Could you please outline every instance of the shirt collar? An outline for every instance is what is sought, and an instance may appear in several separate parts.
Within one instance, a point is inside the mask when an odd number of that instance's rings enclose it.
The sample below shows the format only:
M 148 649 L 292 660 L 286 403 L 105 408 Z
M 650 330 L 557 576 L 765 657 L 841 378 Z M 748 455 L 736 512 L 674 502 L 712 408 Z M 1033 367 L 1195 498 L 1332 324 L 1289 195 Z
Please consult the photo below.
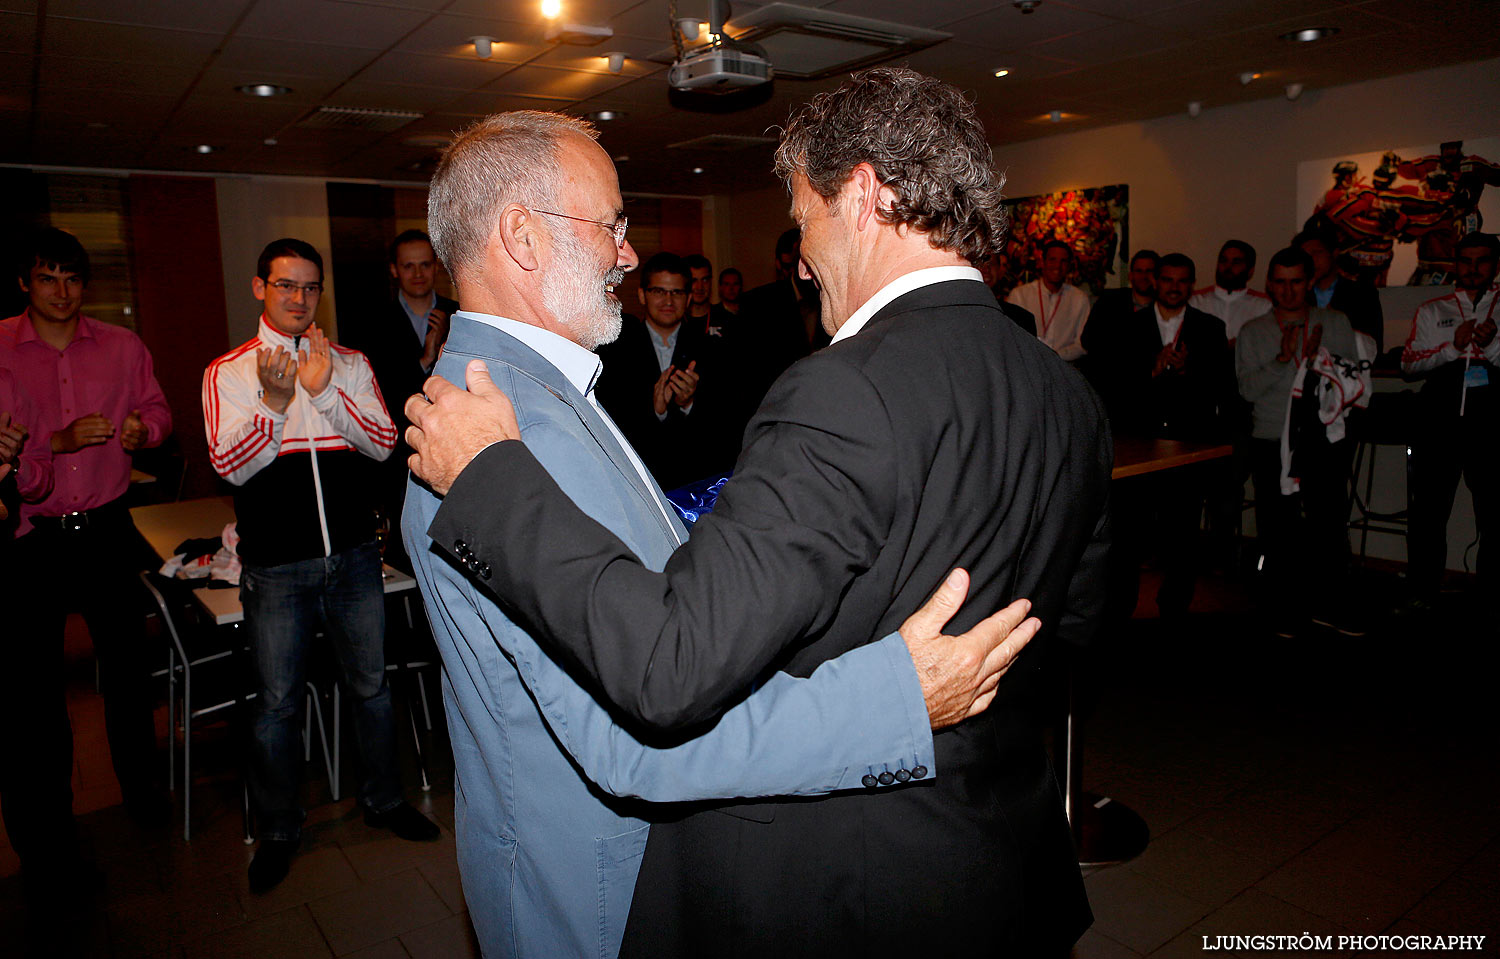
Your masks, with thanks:
M 976 268 L 965 266 L 946 266 L 926 268 L 904 274 L 889 283 L 863 304 L 833 336 L 831 342 L 836 343 L 856 335 L 878 311 L 902 295 L 920 288 L 951 280 L 968 279 L 983 283 L 981 274 Z
M 460 309 L 456 314 L 506 333 L 524 344 L 557 368 L 581 394 L 587 396 L 593 388 L 602 369 L 602 362 L 597 355 L 565 337 L 548 330 L 508 318 Z
M 398 300 L 409 317 L 414 320 L 419 319 L 425 321 L 436 305 L 436 290 L 429 291 L 424 310 L 420 313 L 412 309 L 405 295 L 398 290 L 397 295 Z
M 1214 295 L 1221 299 L 1233 299 L 1246 295 L 1249 289 L 1247 286 L 1235 291 L 1229 291 L 1216 284 L 1214 288 Z
M 260 318 L 258 336 L 261 341 L 271 347 L 281 347 L 289 352 L 295 352 L 296 346 L 296 338 L 286 335 L 272 326 L 263 312 Z
M 20 314 L 21 320 L 18 326 L 16 340 L 17 344 L 29 342 L 45 343 L 36 332 L 29 307 Z M 76 342 L 81 339 L 97 339 L 94 327 L 96 321 L 80 313 L 72 342 Z
M 1155 303 L 1153 307 L 1157 321 L 1164 326 L 1179 323 L 1185 319 L 1186 313 L 1186 306 L 1179 310 L 1173 317 L 1169 318 L 1165 316 L 1159 303 Z

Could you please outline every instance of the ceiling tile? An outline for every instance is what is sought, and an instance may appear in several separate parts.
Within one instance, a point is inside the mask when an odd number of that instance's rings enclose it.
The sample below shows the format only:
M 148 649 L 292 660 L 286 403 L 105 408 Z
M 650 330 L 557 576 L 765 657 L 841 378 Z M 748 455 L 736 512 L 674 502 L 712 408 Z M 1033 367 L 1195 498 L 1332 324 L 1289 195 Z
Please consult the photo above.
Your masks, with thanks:
M 1207 38 L 1250 29 L 1295 17 L 1307 25 L 1317 25 L 1331 12 L 1348 5 L 1347 0 L 1192 0 L 1182 5 L 1163 11 L 1144 13 L 1133 18 L 1137 22 L 1172 30 L 1194 38 Z
M 324 98 L 323 102 L 330 105 L 384 109 L 409 110 L 427 113 L 445 108 L 458 94 L 452 89 L 372 82 L 356 80 L 342 86 Z
M 430 18 L 431 14 L 425 11 L 337 2 L 333 0 L 258 0 L 237 31 L 237 35 L 267 39 L 301 41 L 337 39 L 340 45 L 385 50 Z
M 529 110 L 552 111 L 561 110 L 575 101 L 568 99 L 556 99 L 511 95 L 486 90 L 467 93 L 455 98 L 443 106 L 442 113 L 467 116 L 475 118 L 512 110 Z
M 198 74 L 196 68 L 167 59 L 151 63 L 130 63 L 49 56 L 43 57 L 40 78 L 44 89 L 86 90 L 107 89 L 177 95 L 186 90 Z
M 34 16 L 38 11 L 39 5 L 37 0 L 0 0 L 0 12 L 16 13 Z
M 194 94 L 212 97 L 240 97 L 261 102 L 294 103 L 305 104 L 316 103 L 343 83 L 344 77 L 330 78 L 303 76 L 258 70 L 221 68 L 217 63 L 205 72 L 194 89 Z M 266 83 L 287 87 L 291 92 L 272 98 L 253 98 L 236 92 L 239 85 Z
M 227 40 L 213 65 L 214 69 L 249 79 L 262 75 L 279 75 L 344 80 L 373 61 L 377 54 L 366 48 L 319 43 L 259 39 L 237 35 Z
M 212 136 L 260 139 L 274 135 L 283 127 L 296 121 L 309 112 L 309 104 L 242 98 L 243 102 L 222 97 L 195 96 L 186 101 L 171 119 L 171 129 L 175 134 L 198 140 Z
M 564 15 L 561 19 L 569 22 L 604 23 L 626 11 L 645 6 L 653 6 L 665 10 L 665 4 L 658 0 L 564 0 Z M 513 20 L 543 22 L 537 0 L 454 0 L 445 9 L 448 13 L 472 16 L 494 16 L 503 11 L 503 16 Z M 679 0 L 679 7 L 683 16 L 697 15 L 685 12 L 693 0 Z
M 427 56 L 405 53 L 393 52 L 386 54 L 361 72 L 357 78 L 357 82 L 394 83 L 468 91 L 488 84 L 512 69 L 516 65 L 495 60 L 467 59 Z
M 925 0 L 917 4 L 909 0 L 836 0 L 821 7 L 823 9 L 905 25 L 936 29 L 947 29 L 942 25 L 973 17 L 977 14 L 990 13 L 1012 17 L 1021 16 L 1008 0 Z
M 38 104 L 41 114 L 54 113 L 105 121 L 111 124 L 145 124 L 155 128 L 178 101 L 179 96 L 144 93 L 136 91 L 105 88 L 88 91 L 87 97 L 81 97 L 76 90 L 44 85 L 39 93 Z
M 557 45 L 549 49 L 533 60 L 532 64 L 606 75 L 611 75 L 608 67 L 606 54 L 615 51 L 625 53 L 627 57 L 621 72 L 617 76 L 638 78 L 665 71 L 666 66 L 645 58 L 655 50 L 651 41 L 622 37 L 618 37 L 600 47 L 587 48 L 567 45 Z
M 1191 0 L 1047 0 L 1048 5 L 1074 8 L 1125 20 L 1131 20 L 1141 15 L 1180 6 Z
M 628 78 L 607 74 L 598 74 L 531 66 L 522 66 L 503 76 L 488 87 L 487 91 L 579 100 L 599 95 L 628 82 Z
M 32 54 L 35 49 L 36 16 L 24 13 L 6 12 L 0 14 L 0 52 Z
M 147 27 L 125 26 L 92 21 L 70 20 L 49 17 L 44 34 L 44 53 L 50 55 L 141 63 L 155 63 L 164 60 L 173 60 L 196 68 L 206 62 L 218 45 L 219 37 L 213 34 Z
M 531 37 L 534 31 L 514 21 L 500 18 L 456 16 L 440 14 L 423 24 L 397 45 L 398 50 L 426 55 L 459 57 L 472 59 L 476 57 L 470 38 L 477 36 L 490 36 L 496 41 L 492 46 L 491 60 L 514 63 L 526 62 L 547 48 L 538 35 L 527 42 L 521 42 L 521 36 Z
M 48 0 L 47 15 L 125 24 L 205 31 L 223 34 L 232 26 L 243 7 L 243 3 L 205 2 L 201 0 Z
M 1032 15 L 1022 15 L 1008 3 L 990 11 L 947 22 L 942 28 L 963 38 L 967 43 L 990 47 L 996 50 L 1013 50 L 1032 44 L 1085 31 L 1114 25 L 1116 21 L 1089 11 L 1047 4 L 1039 7 Z
M 1168 49 L 1184 44 L 1186 37 L 1172 30 L 1154 26 L 1121 22 L 1105 28 L 1082 32 L 1062 39 L 1034 44 L 1027 50 L 1038 54 L 1055 56 L 1083 64 L 1099 64 L 1108 63 L 1157 50 Z

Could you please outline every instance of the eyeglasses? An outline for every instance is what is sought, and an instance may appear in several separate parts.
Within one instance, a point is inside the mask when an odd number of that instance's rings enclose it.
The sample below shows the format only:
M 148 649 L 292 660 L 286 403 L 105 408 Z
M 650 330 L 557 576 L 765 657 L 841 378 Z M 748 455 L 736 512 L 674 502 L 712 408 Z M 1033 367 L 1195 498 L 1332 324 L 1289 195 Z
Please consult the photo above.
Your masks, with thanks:
M 658 297 L 665 297 L 684 298 L 688 296 L 690 291 L 682 289 L 674 289 L 664 288 L 657 286 L 644 287 L 644 292 L 648 295 Z
M 559 217 L 576 221 L 595 224 L 611 232 L 618 249 L 623 249 L 628 223 L 628 217 L 622 215 L 614 221 L 600 221 L 538 209 L 534 209 L 533 212 Z
M 315 296 L 321 294 L 323 287 L 322 283 L 298 284 L 288 280 L 279 280 L 268 284 L 282 295 L 288 297 L 295 296 L 299 290 L 308 296 Z

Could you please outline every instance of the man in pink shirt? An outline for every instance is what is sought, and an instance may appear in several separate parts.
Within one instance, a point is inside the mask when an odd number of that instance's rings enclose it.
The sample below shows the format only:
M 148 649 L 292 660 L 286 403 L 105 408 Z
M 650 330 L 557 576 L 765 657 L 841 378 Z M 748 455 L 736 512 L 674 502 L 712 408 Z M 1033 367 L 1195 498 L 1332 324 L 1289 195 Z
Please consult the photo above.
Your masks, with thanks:
M 38 856 L 33 885 L 49 886 L 48 879 L 65 880 L 69 860 L 75 856 L 70 785 L 72 737 L 64 700 L 62 649 L 66 613 L 79 610 L 87 622 L 101 671 L 108 741 L 127 809 L 141 822 L 164 822 L 169 810 L 152 776 L 155 738 L 135 569 L 130 560 L 140 546 L 122 497 L 128 488 L 132 450 L 159 445 L 172 430 L 169 407 L 153 374 L 150 354 L 135 333 L 81 314 L 82 296 L 89 279 L 89 257 L 73 235 L 49 227 L 36 233 L 18 279 L 30 302 L 24 313 L 0 322 L 0 365 L 11 369 L 20 391 L 36 409 L 28 442 L 49 444 L 55 478 L 50 496 L 21 505 L 13 550 L 19 576 L 16 633 L 35 657 L 25 681 L 30 748 L 46 760 L 29 770 L 35 815 L 25 828 L 11 825 L 12 809 L 4 810 L 11 837 L 23 831 L 51 847 L 50 855 Z

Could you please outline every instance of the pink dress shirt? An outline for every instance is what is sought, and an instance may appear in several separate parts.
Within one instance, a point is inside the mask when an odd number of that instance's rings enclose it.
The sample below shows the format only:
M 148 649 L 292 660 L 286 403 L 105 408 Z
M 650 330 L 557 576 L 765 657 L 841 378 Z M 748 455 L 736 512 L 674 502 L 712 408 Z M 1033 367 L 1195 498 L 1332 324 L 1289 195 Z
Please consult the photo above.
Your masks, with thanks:
M 114 422 L 117 434 L 104 443 L 53 456 L 53 493 L 37 503 L 23 504 L 17 536 L 28 533 L 32 516 L 55 516 L 92 509 L 115 501 L 128 489 L 132 456 L 122 447 L 118 431 L 132 410 L 138 410 L 148 432 L 143 447 L 157 446 L 171 433 L 171 416 L 167 401 L 153 374 L 151 355 L 137 335 L 125 329 L 81 315 L 73 341 L 60 352 L 38 337 L 27 312 L 0 322 L 0 365 L 10 368 L 21 391 L 35 409 L 37 424 L 26 424 L 38 441 L 50 447 L 50 435 L 82 416 L 98 412 Z

